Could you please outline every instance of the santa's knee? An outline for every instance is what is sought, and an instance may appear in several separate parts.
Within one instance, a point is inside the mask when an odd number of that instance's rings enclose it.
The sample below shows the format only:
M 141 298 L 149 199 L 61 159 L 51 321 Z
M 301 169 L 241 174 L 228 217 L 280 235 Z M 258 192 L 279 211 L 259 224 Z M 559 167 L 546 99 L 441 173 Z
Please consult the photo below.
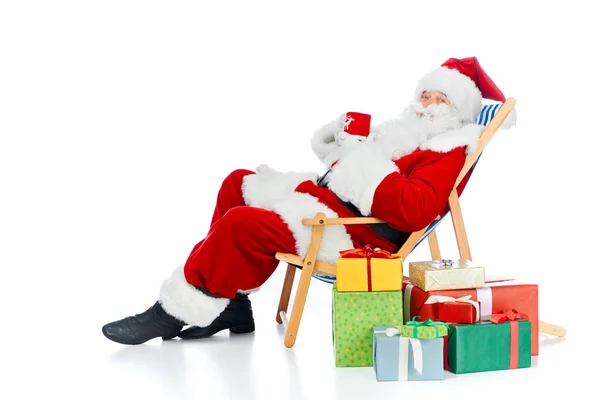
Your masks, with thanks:
M 261 209 L 247 206 L 233 208 L 227 211 L 223 218 L 222 224 L 224 228 L 232 229 L 232 232 L 236 232 L 240 230 L 245 230 L 252 231 L 261 220 Z
M 254 174 L 255 172 L 245 169 L 237 169 L 233 171 L 224 179 L 223 183 L 223 187 L 224 186 L 232 185 L 236 187 L 241 187 L 244 177 L 251 174 Z

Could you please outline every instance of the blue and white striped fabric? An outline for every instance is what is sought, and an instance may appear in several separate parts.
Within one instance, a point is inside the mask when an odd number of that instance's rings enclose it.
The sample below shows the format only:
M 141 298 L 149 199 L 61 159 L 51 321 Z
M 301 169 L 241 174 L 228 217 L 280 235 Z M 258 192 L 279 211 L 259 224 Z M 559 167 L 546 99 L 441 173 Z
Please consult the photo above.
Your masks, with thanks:
M 494 117 L 496 113 L 500 108 L 502 104 L 500 103 L 496 103 L 498 104 L 488 104 L 483 106 L 481 111 L 479 115 L 477 123 L 481 125 L 487 126 L 487 125 Z
M 477 123 L 481 125 L 486 126 L 494 117 L 502 105 L 500 102 L 495 104 L 487 104 L 483 106 L 478 118 Z M 426 230 L 422 236 L 413 249 L 417 247 L 420 243 L 428 237 L 428 236 L 446 216 L 450 212 L 446 212 L 441 218 L 433 222 Z M 333 276 L 325 275 L 317 273 L 312 273 L 313 277 L 324 282 L 331 284 L 335 282 L 336 278 Z M 473 164 L 473 169 L 475 166 Z M 297 267 L 301 269 L 298 265 Z
M 313 273 L 312 276 L 317 279 L 327 283 L 331 284 L 335 283 L 336 279 L 337 278 L 327 275 L 322 275 L 317 273 Z

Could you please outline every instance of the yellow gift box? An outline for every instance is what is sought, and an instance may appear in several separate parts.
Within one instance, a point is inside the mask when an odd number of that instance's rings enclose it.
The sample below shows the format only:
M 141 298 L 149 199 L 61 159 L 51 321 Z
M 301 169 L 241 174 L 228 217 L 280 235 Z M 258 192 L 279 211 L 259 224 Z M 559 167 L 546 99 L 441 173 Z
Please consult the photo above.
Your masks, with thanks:
M 409 263 L 409 282 L 418 287 L 424 291 L 462 289 L 481 288 L 485 286 L 485 268 L 472 262 L 467 259 L 451 260 L 444 259 L 439 260 L 416 262 Z
M 366 292 L 389 291 L 397 291 L 402 289 L 403 275 L 403 267 L 402 260 L 399 256 L 380 249 L 373 249 L 366 245 L 365 248 L 342 251 L 340 257 L 336 263 L 336 284 L 338 292 Z

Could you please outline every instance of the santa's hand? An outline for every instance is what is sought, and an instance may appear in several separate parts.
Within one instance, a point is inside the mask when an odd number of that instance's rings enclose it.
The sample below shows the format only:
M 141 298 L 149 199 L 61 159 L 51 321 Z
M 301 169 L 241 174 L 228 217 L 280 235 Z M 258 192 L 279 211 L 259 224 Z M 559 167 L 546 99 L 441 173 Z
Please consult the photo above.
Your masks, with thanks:
M 345 124 L 346 118 L 346 113 L 342 113 L 335 119 L 329 124 L 335 131 L 343 130 Z
M 344 131 L 340 131 L 335 133 L 334 137 L 336 142 L 340 147 L 344 147 L 348 146 L 352 147 L 357 145 L 363 142 L 365 138 L 361 136 L 357 135 L 350 134 Z
M 354 151 L 358 148 L 363 144 L 365 140 L 362 136 L 354 135 L 348 133 L 344 131 L 340 131 L 335 133 L 335 142 L 339 145 L 327 155 L 324 161 L 327 166 L 330 167 L 338 161 L 342 159 Z
M 320 127 L 313 135 L 311 142 L 311 146 L 315 154 L 316 154 L 320 161 L 325 162 L 325 158 L 329 156 L 330 153 L 338 148 L 338 145 L 336 141 L 336 134 L 344 129 L 345 117 L 345 113 L 344 113 L 328 123 Z
M 337 141 L 337 136 L 339 132 L 343 132 L 346 118 L 346 113 L 340 115 L 328 123 L 319 128 L 315 133 L 313 139 L 318 141 L 322 143 L 331 143 Z
M 361 140 L 353 139 L 346 139 L 340 146 L 340 148 L 338 152 L 339 154 L 339 159 L 343 159 L 345 157 L 349 154 L 353 152 L 361 146 L 363 142 Z

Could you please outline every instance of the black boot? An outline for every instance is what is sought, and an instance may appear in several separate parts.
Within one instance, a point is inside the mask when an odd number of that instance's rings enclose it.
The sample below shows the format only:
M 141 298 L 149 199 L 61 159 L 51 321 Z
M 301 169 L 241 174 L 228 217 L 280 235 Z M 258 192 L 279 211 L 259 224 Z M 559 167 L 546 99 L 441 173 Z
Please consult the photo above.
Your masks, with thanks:
M 122 344 L 135 345 L 140 344 L 157 337 L 162 337 L 163 340 L 170 340 L 177 336 L 185 324 L 185 323 L 167 313 L 158 301 L 144 313 L 122 319 L 105 325 L 102 329 L 103 334 L 109 339 Z
M 251 303 L 247 295 L 238 293 L 234 299 L 231 299 L 228 305 L 222 313 L 209 325 L 205 327 L 191 327 L 181 332 L 178 336 L 183 339 L 199 339 L 209 337 L 222 330 L 229 328 L 230 332 L 239 334 L 253 332 L 255 329 L 252 310 Z

